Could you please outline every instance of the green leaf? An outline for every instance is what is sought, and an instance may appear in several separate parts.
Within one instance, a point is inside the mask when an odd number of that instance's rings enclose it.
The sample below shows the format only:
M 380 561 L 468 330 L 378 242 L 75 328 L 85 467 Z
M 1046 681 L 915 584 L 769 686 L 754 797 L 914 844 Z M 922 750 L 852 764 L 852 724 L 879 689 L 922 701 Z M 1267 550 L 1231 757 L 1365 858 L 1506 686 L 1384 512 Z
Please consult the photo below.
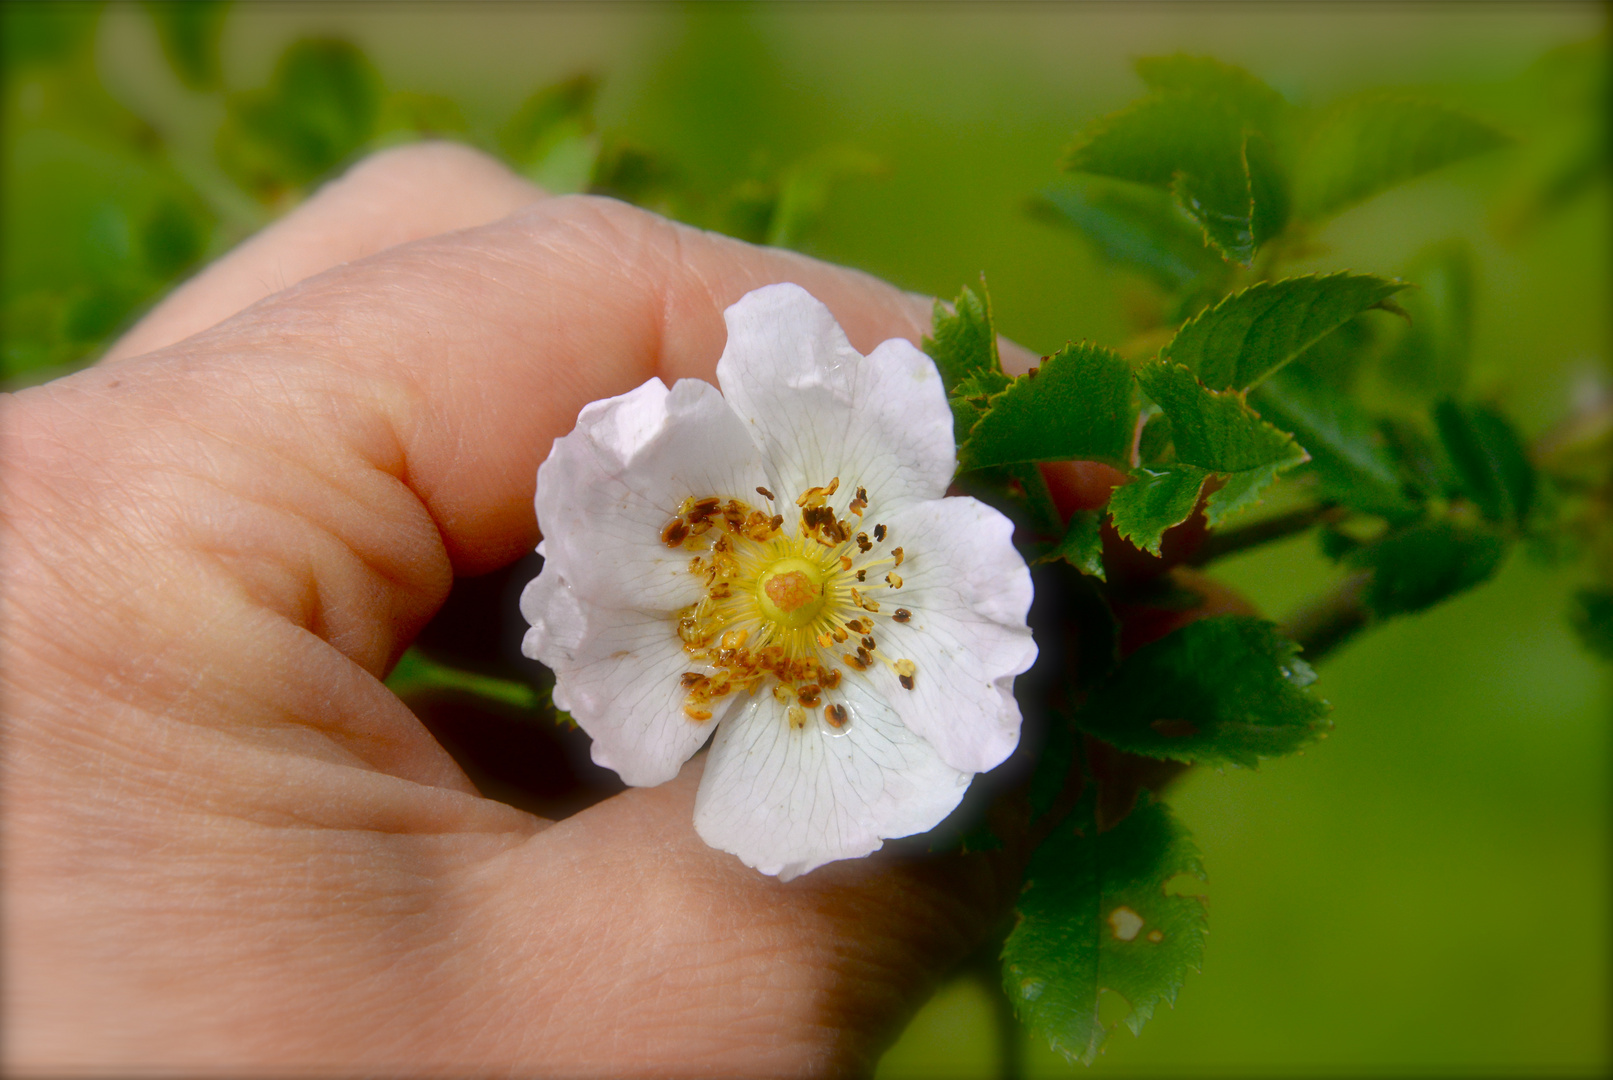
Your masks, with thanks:
M 310 38 L 293 42 L 280 56 L 267 89 L 235 95 L 228 101 L 225 121 L 218 135 L 220 164 L 246 188 L 269 198 L 279 189 L 306 185 L 318 180 L 356 153 L 373 136 L 380 113 L 382 86 L 378 72 L 357 45 L 338 39 Z
M 980 295 L 965 285 L 949 311 L 939 300 L 935 304 L 932 321 L 932 335 L 923 340 L 922 349 L 935 361 L 949 395 L 955 394 L 966 379 L 975 374 L 1002 374 L 988 293 L 982 280 Z M 987 381 L 974 387 L 975 391 L 995 393 Z
M 217 90 L 222 84 L 220 42 L 229 4 L 223 0 L 146 0 L 144 5 L 155 25 L 165 56 L 182 83 L 193 91 Z
M 1406 287 L 1406 283 L 1373 276 L 1345 273 L 1315 275 L 1258 283 L 1231 295 L 1186 323 L 1162 351 L 1161 358 L 1186 366 L 1210 390 L 1248 390 L 1290 362 L 1315 343 L 1364 311 L 1381 306 L 1388 298 Z
M 1135 183 L 1093 177 L 1067 181 L 1045 188 L 1031 209 L 1040 216 L 1071 226 L 1094 244 L 1105 261 L 1143 275 L 1168 292 L 1186 292 L 1216 285 L 1226 277 L 1227 264 L 1204 243 L 1202 230 L 1166 191 Z
M 1065 169 L 1167 188 L 1204 229 L 1206 235 L 1229 259 L 1248 265 L 1255 249 L 1251 184 L 1245 156 L 1245 129 L 1239 114 L 1224 102 L 1208 96 L 1174 92 L 1148 97 L 1089 126 L 1065 157 Z
M 1057 712 L 1048 714 L 1047 737 L 1036 756 L 1036 765 L 1027 789 L 1027 798 L 1031 808 L 1033 822 L 1043 817 L 1053 808 L 1070 777 L 1072 765 L 1075 759 L 1075 732 L 1065 716 Z
M 1316 674 L 1298 657 L 1299 647 L 1273 624 L 1255 617 L 1227 615 L 1198 620 L 1127 656 L 1115 676 L 1087 699 L 1076 718 L 1079 727 L 1122 750 L 1154 757 L 1210 764 L 1255 767 L 1260 758 L 1291 754 L 1326 729 L 1329 706 L 1309 690 Z
M 1101 580 L 1106 580 L 1102 558 L 1101 513 L 1097 511 L 1075 511 L 1061 540 L 1040 561 L 1062 559 L 1083 573 Z
M 1184 875 L 1201 882 L 1206 878 L 1200 857 L 1188 833 L 1160 802 L 1144 802 L 1110 831 L 1098 833 L 1095 816 L 1095 795 L 1090 787 L 1077 808 L 1032 855 L 1016 914 L 1017 920 L 1002 952 L 1004 988 L 1019 1017 L 1064 1056 L 1090 1064 L 1110 1033 L 1098 1015 L 1104 990 L 1120 996 L 1131 1006 L 1124 1020 L 1136 1035 L 1160 1003 L 1173 1004 L 1189 970 L 1200 970 L 1207 919 L 1201 897 L 1177 893 L 1172 886 Z
M 523 175 L 551 191 L 571 193 L 585 189 L 593 175 L 598 148 L 594 133 L 593 109 L 600 84 L 593 74 L 584 73 L 539 89 L 527 98 L 500 131 L 499 146 L 506 157 Z
M 1456 478 L 1457 493 L 1468 496 L 1492 522 L 1517 523 L 1528 514 L 1534 498 L 1535 472 L 1517 433 L 1502 415 L 1482 406 L 1445 399 L 1436 406 L 1434 416 L 1439 437 Z
M 1569 618 L 1584 645 L 1591 651 L 1604 659 L 1613 660 L 1613 588 L 1597 587 L 1578 589 L 1573 598 Z
M 989 399 L 989 409 L 974 426 L 959 455 L 963 469 L 1022 461 L 1095 460 L 1123 466 L 1128 463 L 1137 414 L 1130 366 L 1114 351 L 1088 343 L 1069 345 Z
M 1371 573 L 1363 592 L 1363 601 L 1374 615 L 1383 618 L 1422 611 L 1486 580 L 1497 571 L 1507 551 L 1507 542 L 1491 531 L 1464 527 L 1447 520 L 1437 520 L 1392 532 L 1381 539 L 1350 551 L 1344 558 L 1345 565 Z
M 1394 457 L 1390 454 L 1377 427 L 1348 396 L 1296 369 L 1283 372 L 1259 386 L 1254 395 L 1261 412 L 1290 431 L 1311 456 L 1310 469 L 1317 478 L 1322 498 L 1397 521 L 1417 512 L 1417 506 L 1406 496 Z
M 1452 240 L 1425 249 L 1407 266 L 1405 275 L 1418 286 L 1398 298 L 1410 320 L 1379 362 L 1377 367 L 1384 381 L 1424 402 L 1434 397 L 1458 393 L 1463 387 L 1471 351 L 1475 284 L 1474 254 L 1466 241 Z
M 1259 130 L 1270 131 L 1287 105 L 1281 95 L 1274 89 L 1243 68 L 1210 57 L 1179 54 L 1167 56 L 1138 58 L 1132 66 L 1152 91 L 1179 92 L 1215 98 L 1229 105 L 1245 123 Z
M 1326 217 L 1392 186 L 1451 163 L 1497 147 L 1510 140 L 1488 123 L 1432 101 L 1401 98 L 1369 97 L 1342 102 L 1321 115 L 1296 157 L 1295 200 L 1301 216 L 1309 221 Z
M 1114 490 L 1108 506 L 1115 532 L 1135 546 L 1156 555 L 1160 554 L 1163 533 L 1191 517 L 1208 472 L 1190 465 L 1169 465 L 1159 468 L 1139 467 L 1131 471 L 1132 481 Z
M 1203 385 L 1188 368 L 1176 363 L 1156 362 L 1143 366 L 1137 373 L 1138 382 L 1170 419 L 1177 462 L 1211 471 L 1233 473 L 1273 464 L 1286 468 L 1305 462 L 1305 451 L 1289 436 L 1262 420 L 1238 393 L 1211 390 Z
M 1205 510 L 1206 521 L 1209 527 L 1217 528 L 1236 515 L 1259 504 L 1265 491 L 1276 479 L 1283 466 L 1275 463 L 1228 474 L 1222 486 L 1210 494 L 1206 501 Z

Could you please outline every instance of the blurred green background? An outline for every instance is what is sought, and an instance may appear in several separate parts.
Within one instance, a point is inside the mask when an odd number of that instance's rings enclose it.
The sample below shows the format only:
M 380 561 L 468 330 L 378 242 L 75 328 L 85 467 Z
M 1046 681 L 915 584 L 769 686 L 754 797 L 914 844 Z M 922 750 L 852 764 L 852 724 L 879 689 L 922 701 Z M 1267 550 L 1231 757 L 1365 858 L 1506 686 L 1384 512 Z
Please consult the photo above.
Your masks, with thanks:
M 594 152 L 617 154 L 617 187 L 655 198 L 657 175 L 676 173 L 662 204 L 700 223 L 783 242 L 927 293 L 950 295 L 985 271 L 1003 331 L 1039 352 L 1082 337 L 1113 345 L 1125 338 L 1138 285 L 1111 272 L 1074 236 L 1028 215 L 1025 200 L 1054 179 L 1060 152 L 1077 126 L 1138 96 L 1133 57 L 1187 50 L 1242 64 L 1303 105 L 1369 87 L 1409 87 L 1464 106 L 1520 137 L 1516 146 L 1416 181 L 1346 213 L 1327 227 L 1313 265 L 1395 275 L 1426 243 L 1457 235 L 1472 245 L 1480 267 L 1473 389 L 1498 400 L 1535 436 L 1609 370 L 1609 193 L 1605 172 L 1549 215 L 1522 224 L 1519 193 L 1570 143 L 1606 129 L 1605 101 L 1560 78 L 1552 50 L 1606 36 L 1606 7 L 1588 4 L 1299 5 L 1109 4 L 778 5 L 241 4 L 158 35 L 151 5 L 78 6 L 62 18 L 35 19 L 7 4 L 4 224 L 5 378 L 12 387 L 70 370 L 189 268 L 233 244 L 365 146 L 437 132 L 509 151 L 554 187 L 581 186 Z M 1137 1039 L 1119 1033 L 1092 1071 L 1139 1074 L 1606 1073 L 1613 1066 L 1609 1030 L 1609 669 L 1582 651 L 1562 621 L 1574 577 L 1516 557 L 1493 584 L 1355 642 L 1321 671 L 1337 730 L 1308 754 L 1249 771 L 1192 774 L 1170 797 L 1209 865 L 1212 934 L 1203 970 Z M 977 983 L 947 984 L 882 1062 L 880 1076 L 990 1076 L 996 1068 L 989 1001 Z M 347 40 L 363 49 L 342 86 L 364 124 L 314 113 L 297 155 L 273 159 L 240 132 L 296 95 L 300 82 L 275 66 L 288 44 L 312 36 Z M 1277 617 L 1334 575 L 1302 538 L 1215 568 Z M 593 121 L 566 119 L 521 145 L 512 119 L 534 89 L 580 75 L 598 79 Z M 1040 1046 L 1027 1047 L 1030 1075 L 1080 1072 Z

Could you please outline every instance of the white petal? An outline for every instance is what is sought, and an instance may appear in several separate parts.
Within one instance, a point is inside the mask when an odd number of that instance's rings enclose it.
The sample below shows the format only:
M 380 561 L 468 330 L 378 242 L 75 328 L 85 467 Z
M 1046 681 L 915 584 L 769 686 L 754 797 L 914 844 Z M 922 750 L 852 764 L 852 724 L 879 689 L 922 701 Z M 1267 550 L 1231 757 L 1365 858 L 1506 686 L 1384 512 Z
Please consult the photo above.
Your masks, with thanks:
M 715 495 L 760 504 L 755 488 L 766 483 L 766 474 L 746 430 L 713 386 L 697 380 L 681 380 L 670 390 L 654 378 L 629 393 L 585 406 L 573 432 L 557 440 L 538 473 L 535 505 L 547 562 L 554 563 L 581 595 L 598 604 L 669 612 L 697 600 L 701 584 L 687 572 L 690 555 L 662 544 L 660 535 L 686 497 Z
M 1038 651 L 1025 622 L 1033 594 L 1029 570 L 1010 540 L 1013 526 L 1003 515 L 972 498 L 955 497 L 918 504 L 886 519 L 888 545 L 904 547 L 903 588 L 875 593 L 883 612 L 902 606 L 913 614 L 908 624 L 881 619 L 878 631 L 880 650 L 890 657 L 912 659 L 918 668 L 913 691 L 903 689 L 891 668 L 878 664 L 867 674 L 875 689 L 887 698 L 908 727 L 934 745 L 946 764 L 971 772 L 984 772 L 1001 763 L 1016 747 L 1022 718 L 1012 692 L 1014 677 L 1030 668 Z
M 835 476 L 842 482 L 834 505 L 843 510 L 858 486 L 866 487 L 871 499 L 889 511 L 915 500 L 940 498 L 956 470 L 952 419 L 939 373 L 930 358 L 900 338 L 884 342 L 865 358 L 855 351 L 826 307 L 797 285 L 779 284 L 752 291 L 724 312 L 729 338 L 717 368 L 718 381 L 731 407 L 744 421 L 772 469 L 780 499 L 792 500 L 808 487 L 827 484 Z
M 947 766 L 930 746 L 907 729 L 890 709 L 863 688 L 841 684 L 851 718 L 837 730 L 824 723 L 821 710 L 812 713 L 804 730 L 791 730 L 781 703 L 765 691 L 745 700 L 722 722 L 709 755 L 695 804 L 695 828 L 708 845 L 733 853 L 749 866 L 787 880 L 830 861 L 863 856 L 881 848 L 883 839 L 923 832 L 935 826 L 957 806 L 969 784 L 970 774 Z
M 551 561 L 523 591 L 520 610 L 532 625 L 523 639 L 523 653 L 554 670 L 556 677 L 554 704 L 568 711 L 592 738 L 592 760 L 617 772 L 631 786 L 652 786 L 670 780 L 709 736 L 717 720 L 695 723 L 682 714 L 685 692 L 678 679 L 687 666 L 687 657 L 668 617 L 620 608 L 606 608 L 587 602 Z

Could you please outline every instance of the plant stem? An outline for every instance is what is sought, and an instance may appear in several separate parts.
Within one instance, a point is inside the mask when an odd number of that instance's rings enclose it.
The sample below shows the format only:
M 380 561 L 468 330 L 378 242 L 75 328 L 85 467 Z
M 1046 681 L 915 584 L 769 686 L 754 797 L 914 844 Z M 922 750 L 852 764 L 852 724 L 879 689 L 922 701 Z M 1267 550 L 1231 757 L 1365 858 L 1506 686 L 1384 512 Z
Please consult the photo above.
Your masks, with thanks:
M 1362 593 L 1371 575 L 1364 572 L 1348 576 L 1332 590 L 1302 606 L 1289 617 L 1281 629 L 1301 645 L 1303 658 L 1310 663 L 1318 663 L 1370 624 L 1371 616 L 1362 599 Z
M 1318 504 L 1275 516 L 1233 529 L 1211 532 L 1187 563 L 1193 566 L 1201 566 L 1218 559 L 1302 532 L 1319 523 L 1331 523 L 1342 519 L 1348 512 L 1345 508 L 1330 504 Z

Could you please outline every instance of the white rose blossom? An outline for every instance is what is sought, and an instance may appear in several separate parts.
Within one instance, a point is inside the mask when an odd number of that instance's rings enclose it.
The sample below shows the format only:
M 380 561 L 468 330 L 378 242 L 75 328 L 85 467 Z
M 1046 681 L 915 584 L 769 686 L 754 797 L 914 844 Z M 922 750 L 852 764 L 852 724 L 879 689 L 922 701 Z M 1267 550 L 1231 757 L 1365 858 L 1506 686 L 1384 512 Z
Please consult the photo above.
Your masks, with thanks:
M 906 340 L 887 340 L 865 358 L 854 350 L 827 308 L 797 285 L 779 284 L 752 291 L 725 312 L 729 340 L 716 369 L 720 390 L 701 380 L 649 381 L 627 394 L 587 405 L 538 471 L 536 505 L 545 566 L 523 592 L 524 653 L 555 671 L 554 700 L 593 737 L 592 758 L 636 787 L 665 783 L 710 737 L 712 741 L 693 815 L 704 842 L 786 881 L 830 861 L 867 855 L 888 839 L 928 831 L 955 809 L 974 774 L 1000 764 L 1017 745 L 1021 718 L 1011 687 L 1037 655 L 1026 621 L 1033 587 L 1006 518 L 974 498 L 944 496 L 956 466 L 951 414 L 935 363 Z

